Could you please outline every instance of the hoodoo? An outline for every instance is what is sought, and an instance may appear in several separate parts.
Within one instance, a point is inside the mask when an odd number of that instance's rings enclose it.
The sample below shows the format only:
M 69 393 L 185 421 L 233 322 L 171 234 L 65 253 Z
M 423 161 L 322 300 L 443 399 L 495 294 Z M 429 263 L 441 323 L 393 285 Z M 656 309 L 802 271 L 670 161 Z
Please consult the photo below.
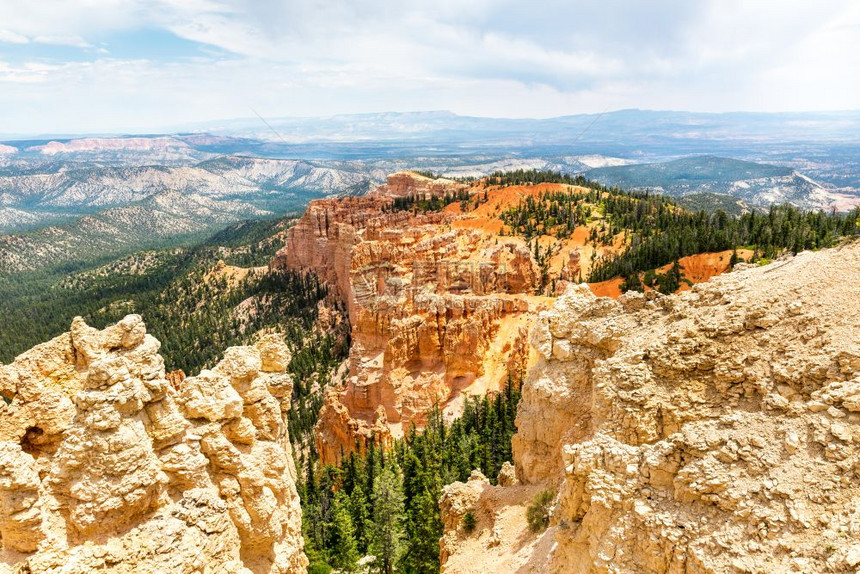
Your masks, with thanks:
M 562 183 L 495 186 L 483 181 L 469 185 L 403 171 L 390 176 L 387 184 L 364 196 L 315 200 L 290 231 L 286 245 L 271 262 L 271 268 L 312 271 L 332 287 L 346 303 L 353 336 L 347 375 L 328 391 L 316 428 L 316 446 L 323 463 L 337 462 L 343 454 L 365 446 L 371 436 L 386 446 L 416 423 L 420 428 L 433 405 L 439 405 L 449 419 L 460 414 L 464 397 L 500 390 L 509 380 L 518 383 L 537 356 L 528 349 L 528 333 L 538 313 L 549 308 L 556 293 L 587 276 L 594 265 L 622 251 L 630 235 L 605 223 L 603 203 L 611 194 Z M 582 198 L 576 223 L 560 222 L 570 228 L 555 235 L 549 224 L 545 234 L 530 238 L 511 230 L 511 211 L 547 201 L 553 196 Z M 682 263 L 689 276 L 680 289 L 727 270 L 731 252 L 684 258 Z M 621 278 L 591 285 L 596 293 L 620 296 Z
M 548 299 L 533 295 L 540 273 L 522 239 L 500 239 L 497 234 L 464 226 L 464 218 L 455 211 L 445 209 L 418 214 L 394 208 L 396 198 L 447 201 L 452 208 L 459 207 L 452 197 L 472 202 L 463 184 L 406 173 L 392 174 L 387 185 L 366 196 L 314 201 L 291 231 L 285 248 L 279 252 L 271 266 L 313 271 L 336 288 L 347 303 L 353 333 L 348 375 L 343 387 L 329 390 L 316 429 L 317 448 L 323 463 L 334 462 L 357 445 L 360 449 L 372 437 L 386 445 L 413 423 L 422 424 L 429 410 L 437 403 L 449 413 L 458 413 L 463 396 L 499 389 L 510 376 L 521 376 L 528 364 L 527 346 L 528 316 L 548 306 Z

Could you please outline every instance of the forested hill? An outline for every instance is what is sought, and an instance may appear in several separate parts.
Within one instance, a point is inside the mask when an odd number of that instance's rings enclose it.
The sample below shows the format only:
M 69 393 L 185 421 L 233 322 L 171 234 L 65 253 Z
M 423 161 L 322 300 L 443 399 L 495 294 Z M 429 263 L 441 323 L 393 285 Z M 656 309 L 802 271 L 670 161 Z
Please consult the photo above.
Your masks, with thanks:
M 96 262 L 68 275 L 63 268 L 0 277 L 0 362 L 9 362 L 20 352 L 68 330 L 72 317 L 80 315 L 90 324 L 101 328 L 131 313 L 142 314 L 150 332 L 161 341 L 167 370 L 180 369 L 192 374 L 212 364 L 226 347 L 244 342 L 260 329 L 271 328 L 296 332 L 295 339 L 300 339 L 299 334 L 310 331 L 316 318 L 317 302 L 326 298 L 326 288 L 318 283 L 315 277 L 289 273 L 269 273 L 266 265 L 283 240 L 281 236 L 289 221 L 266 220 L 235 223 L 195 246 L 143 251 L 100 265 Z
M 841 238 L 860 234 L 860 208 L 847 213 L 807 211 L 788 205 L 773 206 L 765 214 L 752 211 L 736 216 L 719 209 L 713 212 L 688 210 L 669 197 L 648 192 L 629 192 L 616 187 L 607 187 L 579 176 L 573 177 L 556 173 L 522 171 L 495 175 L 487 179 L 492 185 L 515 185 L 545 183 L 564 183 L 586 189 L 584 193 L 571 190 L 548 192 L 526 197 L 500 215 L 511 233 L 530 239 L 545 236 L 566 239 L 580 226 L 590 226 L 589 241 L 595 244 L 612 245 L 621 239 L 623 247 L 594 261 L 587 280 L 593 283 L 624 276 L 627 288 L 642 288 L 639 275 L 691 255 L 744 248 L 753 251 L 753 260 L 773 258 L 782 254 L 832 246 Z

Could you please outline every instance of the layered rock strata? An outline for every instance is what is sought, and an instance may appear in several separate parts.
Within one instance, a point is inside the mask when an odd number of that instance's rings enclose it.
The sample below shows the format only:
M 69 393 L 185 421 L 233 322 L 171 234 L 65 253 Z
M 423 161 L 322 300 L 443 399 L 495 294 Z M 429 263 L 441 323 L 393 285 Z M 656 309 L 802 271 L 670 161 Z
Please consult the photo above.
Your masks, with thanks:
M 480 572 L 491 562 L 516 572 L 593 573 L 855 572 L 860 566 L 860 545 L 856 537 L 860 512 L 860 243 L 727 273 L 675 296 L 628 294 L 617 301 L 596 297 L 585 287 L 572 287 L 540 318 L 532 342 L 540 357 L 525 382 L 514 445 L 516 469 L 525 486 L 502 488 L 480 483 L 447 487 L 443 509 L 480 510 L 484 526 L 471 535 L 450 528 L 457 521 L 446 514 L 445 572 Z M 527 485 L 557 491 L 548 531 L 532 535 L 512 508 L 529 506 L 535 491 L 524 491 Z M 501 546 L 491 545 L 491 534 L 496 527 L 507 530 Z
M 197 377 L 166 376 L 157 340 L 148 334 L 140 317 L 133 314 L 100 332 L 75 318 L 70 331 L 19 356 L 0 370 L 0 484 L 0 572 L 54 573 L 125 572 L 299 573 L 307 569 L 301 534 L 301 512 L 295 485 L 295 470 L 285 421 L 293 384 L 285 369 L 291 357 L 284 343 L 274 336 L 263 337 L 255 346 L 229 348 L 215 369 L 202 371 Z

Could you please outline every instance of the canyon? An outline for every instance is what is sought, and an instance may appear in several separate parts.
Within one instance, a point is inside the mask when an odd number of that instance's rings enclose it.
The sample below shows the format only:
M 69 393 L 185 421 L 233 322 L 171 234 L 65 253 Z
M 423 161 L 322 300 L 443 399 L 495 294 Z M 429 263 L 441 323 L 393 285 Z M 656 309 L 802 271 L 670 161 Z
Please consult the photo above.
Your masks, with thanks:
M 320 468 L 375 445 L 387 448 L 426 423 L 436 408 L 448 422 L 462 415 L 466 399 L 520 389 L 511 459 L 490 479 L 478 469 L 441 488 L 440 571 L 452 574 L 487 572 L 696 574 L 731 572 L 855 572 L 860 566 L 858 480 L 860 473 L 860 241 L 845 240 L 832 248 L 748 264 L 757 249 L 702 253 L 677 259 L 682 278 L 669 296 L 648 285 L 625 293 L 622 278 L 584 284 L 596 264 L 628 247 L 628 230 L 613 226 L 604 203 L 579 205 L 587 214 L 570 233 L 517 234 L 505 213 L 545 194 L 587 194 L 589 189 L 564 183 L 494 184 L 491 179 L 455 181 L 400 171 L 368 195 L 314 200 L 292 227 L 280 226 L 272 237 L 281 248 L 266 268 L 213 262 L 200 281 L 233 290 L 244 281 L 289 270 L 313 273 L 327 285 L 313 328 L 329 333 L 331 324 L 348 317 L 351 336 L 348 356 L 337 354 L 328 367 L 298 371 L 294 393 L 289 337 L 266 328 L 194 376 L 166 372 L 159 344 L 135 313 L 99 331 L 76 317 L 68 331 L 0 367 L 0 573 L 204 571 L 216 573 L 285 574 L 304 572 L 318 557 L 320 543 L 303 540 L 302 507 L 308 494 L 304 471 L 318 453 Z M 545 499 L 546 526 L 534 529 L 530 518 L 538 500 Z M 318 415 L 287 418 L 324 395 Z M 294 353 L 313 354 L 311 338 Z M 295 434 L 293 423 L 311 420 Z M 669 274 L 672 263 L 652 271 Z
M 527 345 L 530 329 L 540 312 L 550 309 L 555 296 L 588 274 L 593 261 L 620 251 L 626 243 L 622 232 L 607 242 L 590 241 L 589 234 L 603 225 L 596 208 L 593 221 L 577 228 L 568 238 L 541 236 L 532 242 L 510 233 L 500 215 L 526 198 L 552 192 L 586 193 L 583 188 L 555 183 L 501 186 L 429 178 L 412 172 L 391 174 L 386 184 L 365 196 L 315 200 L 289 232 L 286 244 L 271 263 L 271 268 L 310 271 L 334 287 L 347 306 L 352 332 L 352 345 L 346 373 L 328 390 L 316 429 L 316 447 L 323 463 L 335 463 L 354 449 L 363 451 L 371 439 L 387 447 L 414 425 L 421 427 L 434 405 L 450 420 L 460 414 L 464 398 L 501 390 L 508 381 L 518 384 L 539 356 Z M 682 261 L 691 282 L 704 281 L 728 268 L 730 252 L 689 257 Z M 599 295 L 621 296 L 620 278 L 590 286 Z M 398 201 L 424 201 L 437 200 L 437 210 L 398 209 Z
M 316 446 L 323 463 L 335 462 L 356 447 L 362 451 L 371 438 L 387 446 L 413 424 L 422 425 L 429 410 L 436 404 L 450 417 L 455 416 L 465 395 L 496 390 L 511 376 L 519 376 L 527 368 L 526 341 L 529 314 L 548 306 L 548 298 L 531 295 L 538 282 L 538 269 L 521 240 L 510 238 L 500 241 L 497 235 L 469 225 L 479 220 L 465 220 L 452 210 L 420 214 L 391 210 L 394 199 L 414 196 L 439 198 L 463 191 L 467 186 L 444 180 L 433 180 L 409 173 L 391 175 L 387 184 L 367 196 L 313 201 L 305 214 L 289 232 L 287 243 L 272 263 L 272 268 L 286 267 L 314 272 L 331 285 L 346 302 L 353 332 L 346 383 L 329 389 L 316 429 Z

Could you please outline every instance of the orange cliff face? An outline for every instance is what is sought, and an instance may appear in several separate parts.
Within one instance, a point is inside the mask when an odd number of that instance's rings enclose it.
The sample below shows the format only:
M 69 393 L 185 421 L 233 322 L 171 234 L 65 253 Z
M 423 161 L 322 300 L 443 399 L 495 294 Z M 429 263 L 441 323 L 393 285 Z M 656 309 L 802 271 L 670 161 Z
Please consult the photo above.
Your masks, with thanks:
M 539 270 L 522 238 L 502 237 L 491 231 L 457 225 L 472 216 L 445 210 L 423 214 L 392 210 L 394 197 L 454 195 L 468 187 L 448 180 L 433 180 L 409 173 L 391 175 L 387 184 L 367 196 L 314 201 L 290 232 L 286 245 L 270 265 L 313 271 L 335 288 L 346 301 L 353 333 L 348 376 L 343 387 L 329 389 L 316 430 L 317 447 L 323 463 L 332 462 L 357 446 L 362 449 L 371 435 L 386 445 L 414 424 L 423 425 L 428 411 L 438 404 L 449 417 L 459 413 L 464 396 L 503 388 L 509 376 L 519 378 L 528 366 L 527 339 L 531 317 L 551 304 L 551 299 L 532 295 L 539 281 Z
M 534 293 L 563 292 L 565 286 L 588 275 L 591 261 L 625 246 L 621 238 L 604 246 L 588 242 L 589 228 L 584 226 L 563 241 L 546 235 L 536 241 L 552 254 L 542 271 L 524 238 L 505 236 L 500 214 L 529 195 L 579 188 L 558 184 L 497 187 L 474 186 L 402 172 L 390 176 L 387 184 L 365 196 L 315 200 L 289 233 L 286 245 L 276 256 L 270 267 L 313 271 L 346 301 L 353 335 L 345 384 L 328 389 L 315 431 L 317 449 L 324 464 L 336 461 L 355 448 L 363 449 L 371 437 L 386 446 L 409 429 L 413 422 L 420 427 L 435 404 L 450 418 L 459 415 L 465 396 L 500 390 L 510 378 L 519 381 L 530 365 L 529 331 L 539 311 L 548 309 L 554 299 Z M 395 210 L 395 198 L 461 198 L 466 191 L 471 199 L 453 201 L 439 211 Z M 597 285 L 593 288 L 615 296 L 616 287 Z

